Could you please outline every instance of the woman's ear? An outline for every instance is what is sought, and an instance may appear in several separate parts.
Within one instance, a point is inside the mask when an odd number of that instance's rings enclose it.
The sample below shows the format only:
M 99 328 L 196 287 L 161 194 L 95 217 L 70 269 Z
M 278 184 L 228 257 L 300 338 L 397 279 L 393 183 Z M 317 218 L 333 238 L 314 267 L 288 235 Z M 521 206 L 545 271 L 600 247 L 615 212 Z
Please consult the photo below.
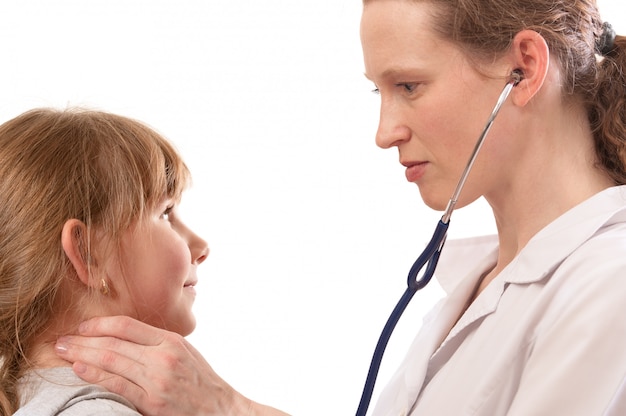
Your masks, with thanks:
M 66 221 L 62 229 L 61 242 L 64 251 L 71 263 L 80 281 L 86 286 L 90 286 L 90 263 L 91 261 L 88 248 L 88 230 L 86 225 L 81 221 L 77 219 L 71 219 Z
M 510 51 L 513 62 L 514 68 L 520 70 L 523 74 L 523 79 L 512 92 L 512 99 L 515 104 L 519 106 L 525 106 L 541 89 L 547 76 L 550 62 L 550 54 L 548 46 L 544 38 L 537 32 L 530 30 L 523 30 L 516 34 L 513 40 Z

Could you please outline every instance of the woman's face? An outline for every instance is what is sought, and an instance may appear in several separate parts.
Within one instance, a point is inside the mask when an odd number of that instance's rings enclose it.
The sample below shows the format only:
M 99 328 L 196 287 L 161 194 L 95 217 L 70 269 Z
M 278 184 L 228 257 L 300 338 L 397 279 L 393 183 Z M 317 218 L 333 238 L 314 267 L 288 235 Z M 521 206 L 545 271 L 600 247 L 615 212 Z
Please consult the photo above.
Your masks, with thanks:
M 455 45 L 437 36 L 431 28 L 433 6 L 427 2 L 417 2 L 401 0 L 374 0 L 364 6 L 361 24 L 361 35 L 366 75 L 375 85 L 381 99 L 380 120 L 376 138 L 377 145 L 383 148 L 398 147 L 400 164 L 406 166 L 406 180 L 417 184 L 426 204 L 435 209 L 444 209 L 459 179 L 478 138 L 505 84 L 504 77 L 509 69 L 503 64 L 487 68 L 498 75 L 490 78 L 480 74 Z M 498 164 L 505 156 L 503 137 L 507 136 L 503 127 L 497 127 L 506 116 L 501 115 L 486 141 L 461 196 L 458 206 L 466 205 L 492 189 L 501 178 Z
M 205 260 L 208 255 L 208 244 L 185 226 L 177 214 L 174 202 L 169 199 L 150 212 L 146 219 L 124 233 L 121 242 L 121 252 L 119 256 L 113 256 L 113 260 L 107 263 L 106 273 L 108 282 L 112 287 L 109 295 L 113 306 L 119 308 L 113 313 L 129 315 L 149 324 L 185 335 L 191 333 L 195 327 L 195 318 L 191 310 L 196 295 L 194 287 L 198 280 L 196 273 L 197 266 Z

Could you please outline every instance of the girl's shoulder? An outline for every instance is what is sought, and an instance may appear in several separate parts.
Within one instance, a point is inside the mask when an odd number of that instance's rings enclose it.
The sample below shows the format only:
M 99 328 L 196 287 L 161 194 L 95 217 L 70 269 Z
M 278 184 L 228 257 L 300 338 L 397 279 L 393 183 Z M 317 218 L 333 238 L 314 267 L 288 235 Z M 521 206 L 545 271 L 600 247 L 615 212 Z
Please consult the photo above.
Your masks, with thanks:
M 19 389 L 21 400 L 21 407 L 14 415 L 19 416 L 51 416 L 55 415 L 70 416 L 88 415 L 95 416 L 106 415 L 135 416 L 140 415 L 130 403 L 120 396 L 112 393 L 99 386 L 84 382 L 73 373 L 71 367 L 56 367 L 58 368 L 40 369 L 32 370 L 20 380 Z

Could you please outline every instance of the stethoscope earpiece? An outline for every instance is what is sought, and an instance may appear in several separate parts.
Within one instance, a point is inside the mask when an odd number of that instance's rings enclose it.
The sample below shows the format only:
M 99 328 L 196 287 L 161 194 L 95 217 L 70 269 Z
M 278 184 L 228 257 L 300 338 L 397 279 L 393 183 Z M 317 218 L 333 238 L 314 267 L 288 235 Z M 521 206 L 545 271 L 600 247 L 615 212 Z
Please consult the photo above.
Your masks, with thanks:
M 523 79 L 524 77 L 523 72 L 522 70 L 518 68 L 519 69 L 514 69 L 511 73 L 509 82 L 513 83 L 513 86 L 517 86 Z

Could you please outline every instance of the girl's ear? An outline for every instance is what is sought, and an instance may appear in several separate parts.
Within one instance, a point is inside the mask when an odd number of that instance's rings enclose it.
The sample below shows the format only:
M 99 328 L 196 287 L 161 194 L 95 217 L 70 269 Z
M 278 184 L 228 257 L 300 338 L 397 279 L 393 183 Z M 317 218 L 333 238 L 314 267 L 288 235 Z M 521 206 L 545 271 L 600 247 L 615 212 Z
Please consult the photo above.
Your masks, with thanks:
M 73 266 L 77 276 L 84 285 L 90 286 L 94 283 L 90 281 L 90 264 L 91 260 L 89 255 L 88 246 L 88 233 L 87 226 L 81 221 L 77 219 L 71 219 L 66 221 L 62 229 L 61 242 L 64 251 Z
M 512 92 L 512 99 L 517 106 L 525 106 L 540 90 L 547 76 L 550 62 L 550 56 L 549 49 L 545 40 L 539 33 L 531 30 L 523 30 L 516 34 L 513 40 L 510 52 L 514 67 L 523 73 L 523 79 Z

